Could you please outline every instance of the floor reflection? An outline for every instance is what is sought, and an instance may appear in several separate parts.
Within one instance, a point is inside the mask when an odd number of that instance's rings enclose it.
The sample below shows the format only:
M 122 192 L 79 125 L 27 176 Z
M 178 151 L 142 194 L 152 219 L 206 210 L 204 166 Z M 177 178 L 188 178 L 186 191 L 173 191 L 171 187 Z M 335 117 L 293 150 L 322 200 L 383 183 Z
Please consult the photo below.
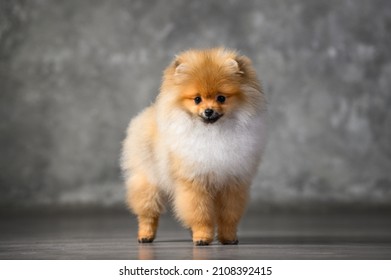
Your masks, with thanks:
M 144 244 L 139 244 L 138 247 L 138 259 L 141 260 L 151 260 L 156 259 L 155 252 L 154 244 L 152 243 L 148 243 Z

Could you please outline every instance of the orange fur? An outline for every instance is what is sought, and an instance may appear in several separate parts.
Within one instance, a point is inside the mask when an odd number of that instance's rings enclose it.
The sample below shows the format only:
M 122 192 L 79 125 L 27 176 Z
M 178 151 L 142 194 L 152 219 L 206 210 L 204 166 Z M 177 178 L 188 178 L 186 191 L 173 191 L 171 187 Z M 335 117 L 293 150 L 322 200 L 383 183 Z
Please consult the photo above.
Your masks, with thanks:
M 155 103 L 131 121 L 123 145 L 121 165 L 126 179 L 128 204 L 133 213 L 137 214 L 139 225 L 138 242 L 152 242 L 155 238 L 159 217 L 164 208 L 164 198 L 166 194 L 172 198 L 176 217 L 187 227 L 191 229 L 193 241 L 196 245 L 206 245 L 213 241 L 216 226 L 218 240 L 223 244 L 237 244 L 237 226 L 244 212 L 252 179 L 256 173 L 263 145 L 263 115 L 265 103 L 261 88 L 249 59 L 232 51 L 220 49 L 193 50 L 182 53 L 173 61 L 165 71 L 161 91 Z M 207 109 L 214 115 L 206 116 Z
M 128 192 L 127 195 L 127 202 L 129 206 L 132 210 L 138 217 L 139 226 L 138 237 L 139 240 L 145 242 L 149 241 L 153 241 L 155 237 L 157 229 L 159 217 L 163 207 L 161 203 L 161 194 L 158 188 L 152 185 L 148 182 L 146 177 L 138 174 L 137 174 L 127 181 Z

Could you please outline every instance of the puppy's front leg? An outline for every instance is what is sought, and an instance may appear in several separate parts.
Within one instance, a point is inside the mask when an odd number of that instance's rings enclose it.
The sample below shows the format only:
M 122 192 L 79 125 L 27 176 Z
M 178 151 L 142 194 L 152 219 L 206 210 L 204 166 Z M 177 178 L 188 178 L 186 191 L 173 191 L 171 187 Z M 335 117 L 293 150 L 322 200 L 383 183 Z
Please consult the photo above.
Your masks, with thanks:
M 193 243 L 198 246 L 210 244 L 213 240 L 214 236 L 214 208 L 213 197 L 203 186 L 193 182 L 182 181 L 179 182 L 175 191 L 175 211 L 178 218 L 182 221 L 184 225 L 192 230 L 192 235 Z
M 221 190 L 217 193 L 216 200 L 216 212 L 218 228 L 218 239 L 222 244 L 227 245 L 238 244 L 237 231 L 237 227 L 245 209 L 248 198 L 248 193 L 249 189 L 248 186 L 227 186 L 226 188 Z

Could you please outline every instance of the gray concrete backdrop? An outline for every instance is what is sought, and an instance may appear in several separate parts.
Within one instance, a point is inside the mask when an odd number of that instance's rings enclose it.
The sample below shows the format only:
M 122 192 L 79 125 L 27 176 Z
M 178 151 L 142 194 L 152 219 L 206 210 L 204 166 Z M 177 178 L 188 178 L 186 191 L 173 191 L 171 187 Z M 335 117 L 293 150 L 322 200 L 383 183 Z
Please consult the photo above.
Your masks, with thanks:
M 118 164 L 120 145 L 129 119 L 154 100 L 159 88 L 162 71 L 177 52 L 190 48 L 221 46 L 237 49 L 251 58 L 261 77 L 269 102 L 270 127 L 269 142 L 262 167 L 253 187 L 252 205 L 333 205 L 337 204 L 391 206 L 391 2 L 387 0 L 338 1 L 288 0 L 258 1 L 204 1 L 158 0 L 148 1 L 58 0 L 12 1 L 0 0 L 0 206 L 73 205 L 117 205 L 123 202 L 123 191 Z

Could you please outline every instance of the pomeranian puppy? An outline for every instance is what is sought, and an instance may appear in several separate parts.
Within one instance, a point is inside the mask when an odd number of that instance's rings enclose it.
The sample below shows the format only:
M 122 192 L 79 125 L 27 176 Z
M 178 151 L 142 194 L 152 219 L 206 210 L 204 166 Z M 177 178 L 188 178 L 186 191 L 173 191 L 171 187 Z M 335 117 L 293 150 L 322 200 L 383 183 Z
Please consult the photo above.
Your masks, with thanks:
M 138 219 L 138 242 L 143 243 L 152 242 L 156 235 L 159 218 L 167 197 L 173 202 L 173 210 L 177 217 L 192 233 L 192 239 L 195 245 L 207 245 L 213 241 L 216 227 L 218 240 L 223 244 L 238 244 L 237 227 L 248 202 L 249 188 L 258 168 L 264 143 L 264 115 L 266 102 L 254 69 L 249 59 L 233 51 L 221 48 L 201 50 L 191 50 L 180 53 L 165 70 L 160 92 L 154 104 L 144 110 L 130 122 L 123 145 L 121 164 L 127 186 L 127 203 Z

